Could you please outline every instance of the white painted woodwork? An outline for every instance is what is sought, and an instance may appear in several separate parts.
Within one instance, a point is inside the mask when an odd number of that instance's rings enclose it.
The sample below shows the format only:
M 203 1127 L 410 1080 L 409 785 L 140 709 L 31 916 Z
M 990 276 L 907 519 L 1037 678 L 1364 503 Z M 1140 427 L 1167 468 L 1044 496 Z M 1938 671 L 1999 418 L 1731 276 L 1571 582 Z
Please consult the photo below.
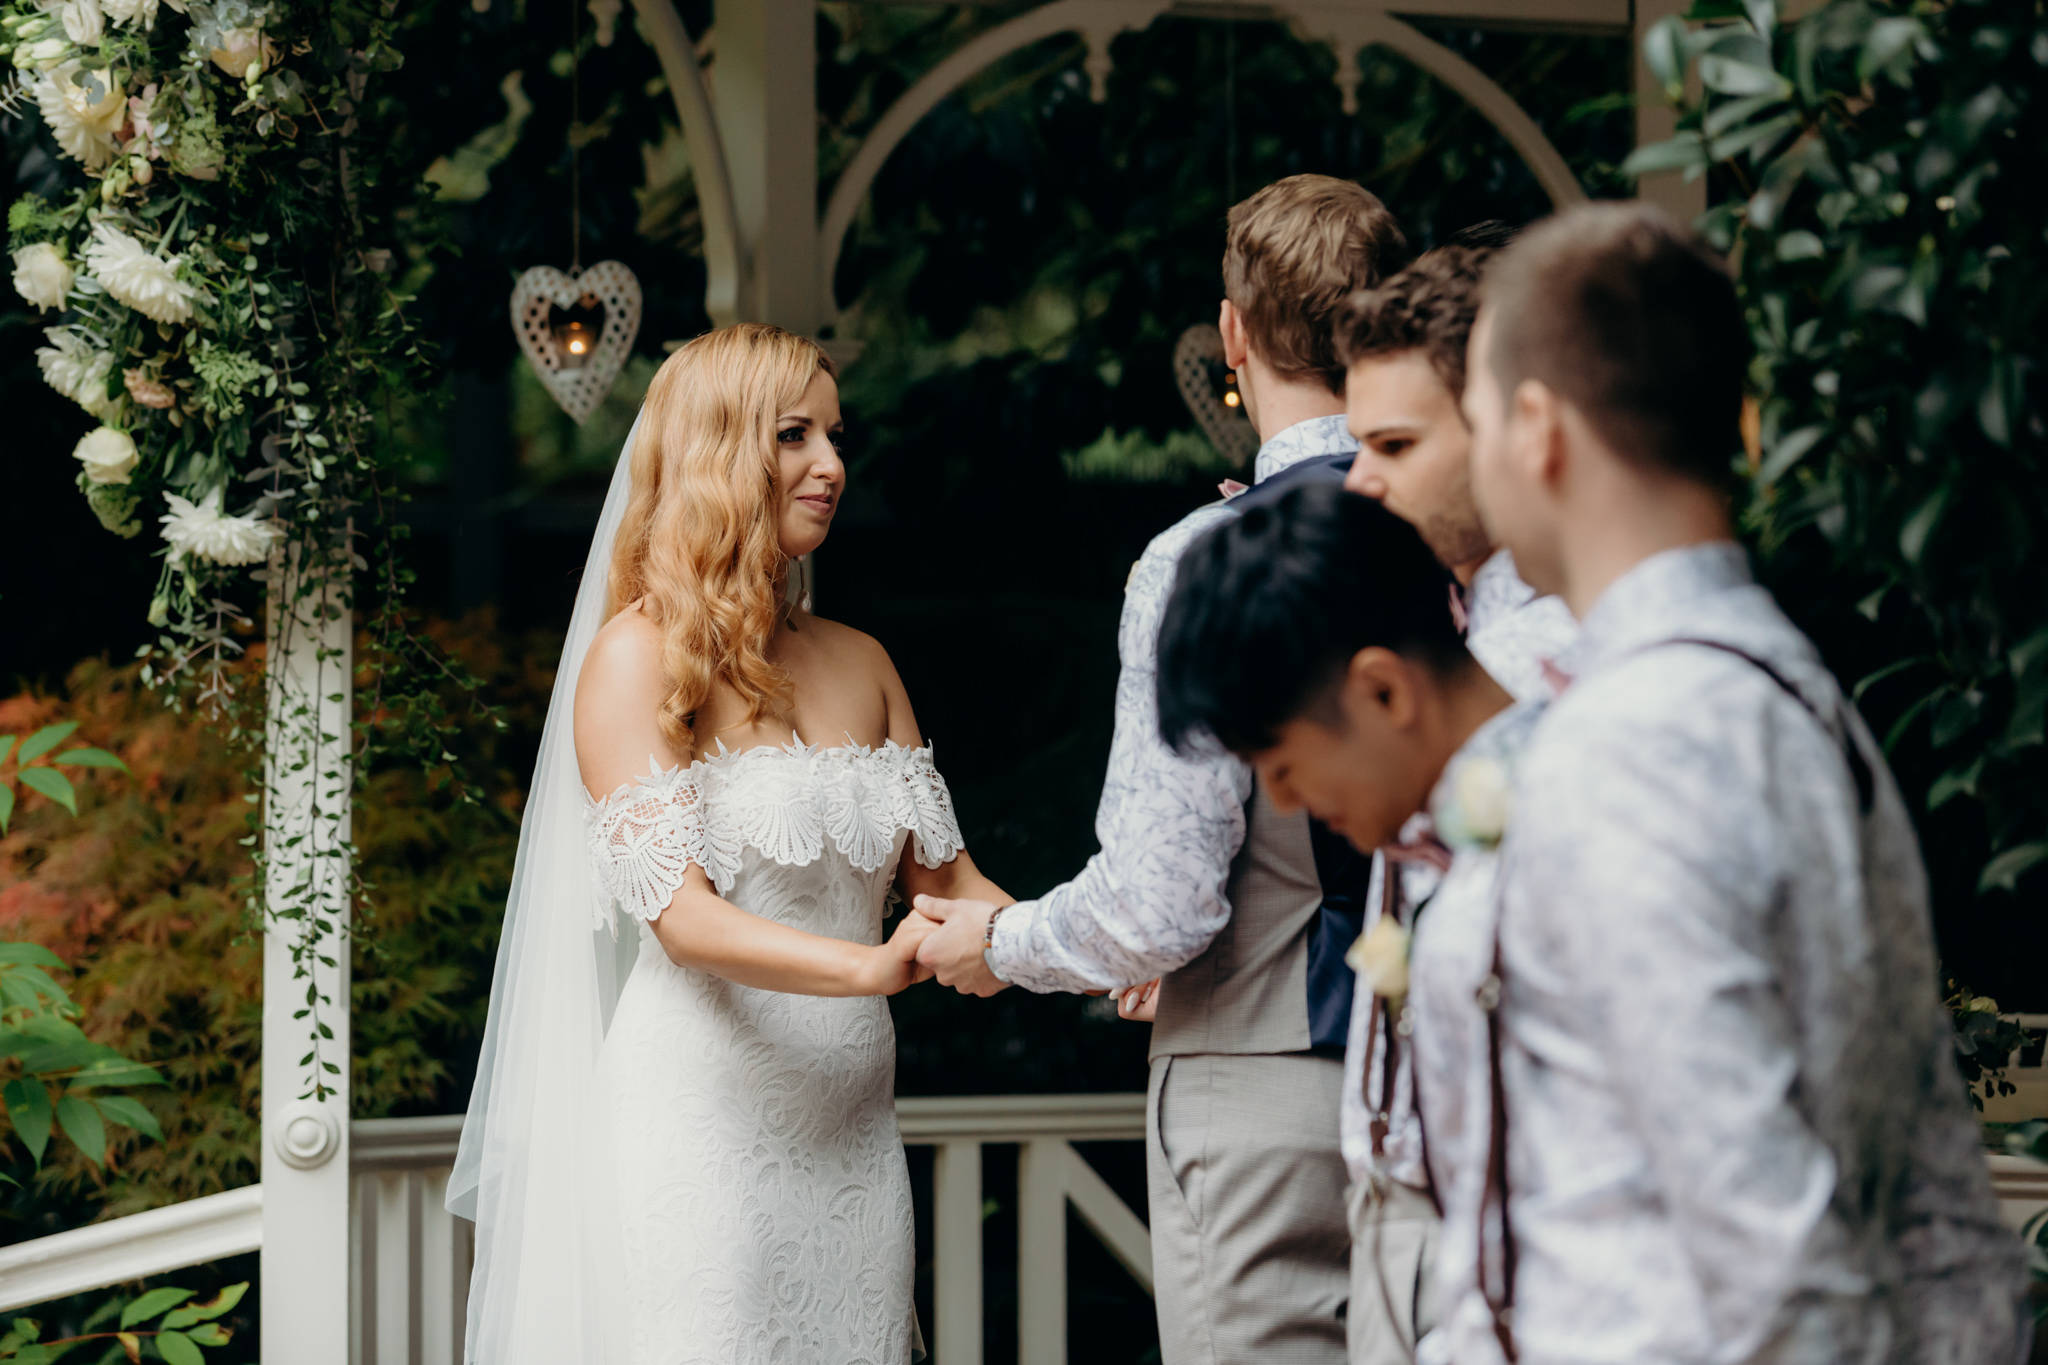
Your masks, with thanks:
M 742 305 L 749 319 L 772 323 L 805 336 L 821 326 L 817 224 L 816 0 L 723 0 L 715 10 L 718 51 L 713 96 L 719 132 L 726 144 L 731 196 L 742 241 Z
M 705 304 L 713 324 L 722 327 L 744 319 L 740 296 L 744 260 L 742 238 L 735 212 L 724 144 L 694 45 L 671 0 L 633 0 L 640 31 L 654 49 L 677 112 L 692 170 L 703 228 L 703 246 L 707 275 Z
M 349 952 L 346 937 L 327 936 L 319 950 L 332 964 L 311 966 L 324 1001 L 319 1015 L 335 1035 L 321 1044 L 321 1056 L 339 1067 L 324 1101 L 303 1097 L 311 1073 L 302 1060 L 310 1047 L 311 1021 L 293 1016 L 306 1006 L 306 980 L 293 976 L 292 949 L 299 925 L 270 919 L 265 933 L 262 1070 L 262 1357 L 302 1365 L 346 1365 L 349 1345 L 346 1286 L 349 1254 Z M 297 602 L 292 587 L 300 566 L 281 552 L 273 557 L 267 628 L 269 709 L 264 840 L 269 861 L 266 896 L 271 907 L 314 899 L 343 927 L 349 912 L 347 865 L 337 853 L 348 839 L 351 780 L 352 613 L 343 606 L 346 579 L 330 575 Z M 287 717 L 299 705 L 317 710 L 318 738 Z
M 263 1241 L 263 1187 L 252 1185 L 0 1248 L 0 1313 L 258 1250 Z

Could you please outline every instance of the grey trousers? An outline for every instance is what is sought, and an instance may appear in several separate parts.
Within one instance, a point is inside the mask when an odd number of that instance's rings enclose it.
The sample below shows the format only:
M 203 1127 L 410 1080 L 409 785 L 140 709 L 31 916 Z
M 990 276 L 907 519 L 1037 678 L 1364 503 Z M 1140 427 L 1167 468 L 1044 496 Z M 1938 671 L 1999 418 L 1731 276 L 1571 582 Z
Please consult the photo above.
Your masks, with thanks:
M 1338 1142 L 1342 1062 L 1307 1054 L 1181 1056 L 1154 1060 L 1148 1089 L 1147 1166 L 1155 1288 L 1163 1365 L 1341 1365 L 1345 1361 L 1349 1236 L 1344 1204 L 1346 1174 Z
M 1350 1302 L 1347 1314 L 1349 1365 L 1410 1365 L 1419 1338 L 1434 1325 L 1433 1263 L 1441 1232 L 1441 1222 L 1425 1193 L 1392 1182 L 1377 1196 L 1368 1184 L 1352 1184 L 1346 1196 L 1352 1241 L 1350 1260 Z

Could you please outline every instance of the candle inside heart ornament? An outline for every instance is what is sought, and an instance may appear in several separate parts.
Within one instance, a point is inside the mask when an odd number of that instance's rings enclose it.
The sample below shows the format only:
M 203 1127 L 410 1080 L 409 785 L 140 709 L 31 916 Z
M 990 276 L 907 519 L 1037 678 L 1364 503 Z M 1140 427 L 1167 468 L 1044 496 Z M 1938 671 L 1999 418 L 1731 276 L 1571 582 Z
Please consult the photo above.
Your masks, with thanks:
M 522 350 L 549 394 L 578 424 L 586 420 L 615 382 L 631 350 L 641 319 L 642 293 L 635 275 L 619 261 L 605 261 L 580 270 L 563 271 L 546 265 L 530 268 L 518 278 L 511 300 L 511 319 Z

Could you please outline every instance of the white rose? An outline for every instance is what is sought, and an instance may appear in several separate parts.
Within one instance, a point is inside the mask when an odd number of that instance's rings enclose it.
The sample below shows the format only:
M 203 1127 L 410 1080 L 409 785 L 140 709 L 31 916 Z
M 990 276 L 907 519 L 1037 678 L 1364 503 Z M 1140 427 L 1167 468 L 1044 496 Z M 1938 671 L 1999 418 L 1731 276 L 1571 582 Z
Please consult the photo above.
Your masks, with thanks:
M 103 36 L 104 22 L 99 0 L 65 0 L 58 9 L 61 24 L 68 38 L 75 44 L 97 44 Z
M 152 28 L 160 0 L 99 0 L 105 16 L 117 23 L 128 24 L 139 24 L 146 29 Z
M 1493 759 L 1475 758 L 1461 763 L 1454 779 L 1453 789 L 1465 835 L 1482 844 L 1498 844 L 1505 832 L 1512 795 L 1511 785 L 1504 767 Z
M 87 478 L 93 482 L 104 484 L 126 484 L 130 473 L 140 460 L 134 441 L 124 432 L 113 428 L 101 426 L 80 440 L 74 450 L 74 456 L 84 465 Z
M 1346 961 L 1359 975 L 1374 994 L 1389 998 L 1400 998 L 1407 994 L 1410 947 L 1410 933 L 1391 917 L 1381 917 L 1347 950 Z
M 75 277 L 74 269 L 55 245 L 48 243 L 35 243 L 13 252 L 13 287 L 27 301 L 42 311 L 62 307 Z
M 239 79 L 248 80 L 259 74 L 277 59 L 277 46 L 264 35 L 260 28 L 239 28 L 223 31 L 221 45 L 207 54 L 216 66 L 224 72 Z

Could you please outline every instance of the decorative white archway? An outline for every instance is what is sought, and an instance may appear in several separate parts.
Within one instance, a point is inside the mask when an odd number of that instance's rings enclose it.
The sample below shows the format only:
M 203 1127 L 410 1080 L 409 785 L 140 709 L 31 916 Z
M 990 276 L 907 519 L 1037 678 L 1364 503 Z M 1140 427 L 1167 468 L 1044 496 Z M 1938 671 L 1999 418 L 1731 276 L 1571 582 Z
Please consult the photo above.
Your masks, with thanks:
M 708 89 L 691 40 L 670 0 L 633 0 L 645 34 L 656 50 L 673 95 L 692 163 L 705 225 L 708 313 L 719 326 L 748 317 L 815 335 L 840 315 L 833 280 L 845 238 L 884 163 L 921 119 L 966 82 L 1001 58 L 1058 33 L 1079 33 L 1089 48 L 1084 63 L 1096 99 L 1106 95 L 1112 39 L 1172 13 L 1215 18 L 1216 9 L 1175 0 L 1051 0 L 975 37 L 924 74 L 884 113 L 835 183 L 821 218 L 815 215 L 815 63 L 809 40 L 815 0 L 749 0 L 720 13 L 720 69 L 715 93 Z M 1356 112 L 1361 50 L 1385 47 L 1443 82 L 1497 128 L 1558 208 L 1586 198 L 1563 158 L 1531 117 L 1490 76 L 1372 0 L 1271 0 L 1231 14 L 1285 22 L 1300 38 L 1333 48 L 1345 111 Z M 1544 29 L 1636 35 L 1679 0 L 1407 0 L 1402 13 Z M 1638 141 L 1666 136 L 1669 121 L 1637 57 Z M 1688 216 L 1704 205 L 1701 186 L 1662 176 L 1643 186 L 1645 194 Z M 766 56 L 775 37 L 775 96 L 769 99 Z

